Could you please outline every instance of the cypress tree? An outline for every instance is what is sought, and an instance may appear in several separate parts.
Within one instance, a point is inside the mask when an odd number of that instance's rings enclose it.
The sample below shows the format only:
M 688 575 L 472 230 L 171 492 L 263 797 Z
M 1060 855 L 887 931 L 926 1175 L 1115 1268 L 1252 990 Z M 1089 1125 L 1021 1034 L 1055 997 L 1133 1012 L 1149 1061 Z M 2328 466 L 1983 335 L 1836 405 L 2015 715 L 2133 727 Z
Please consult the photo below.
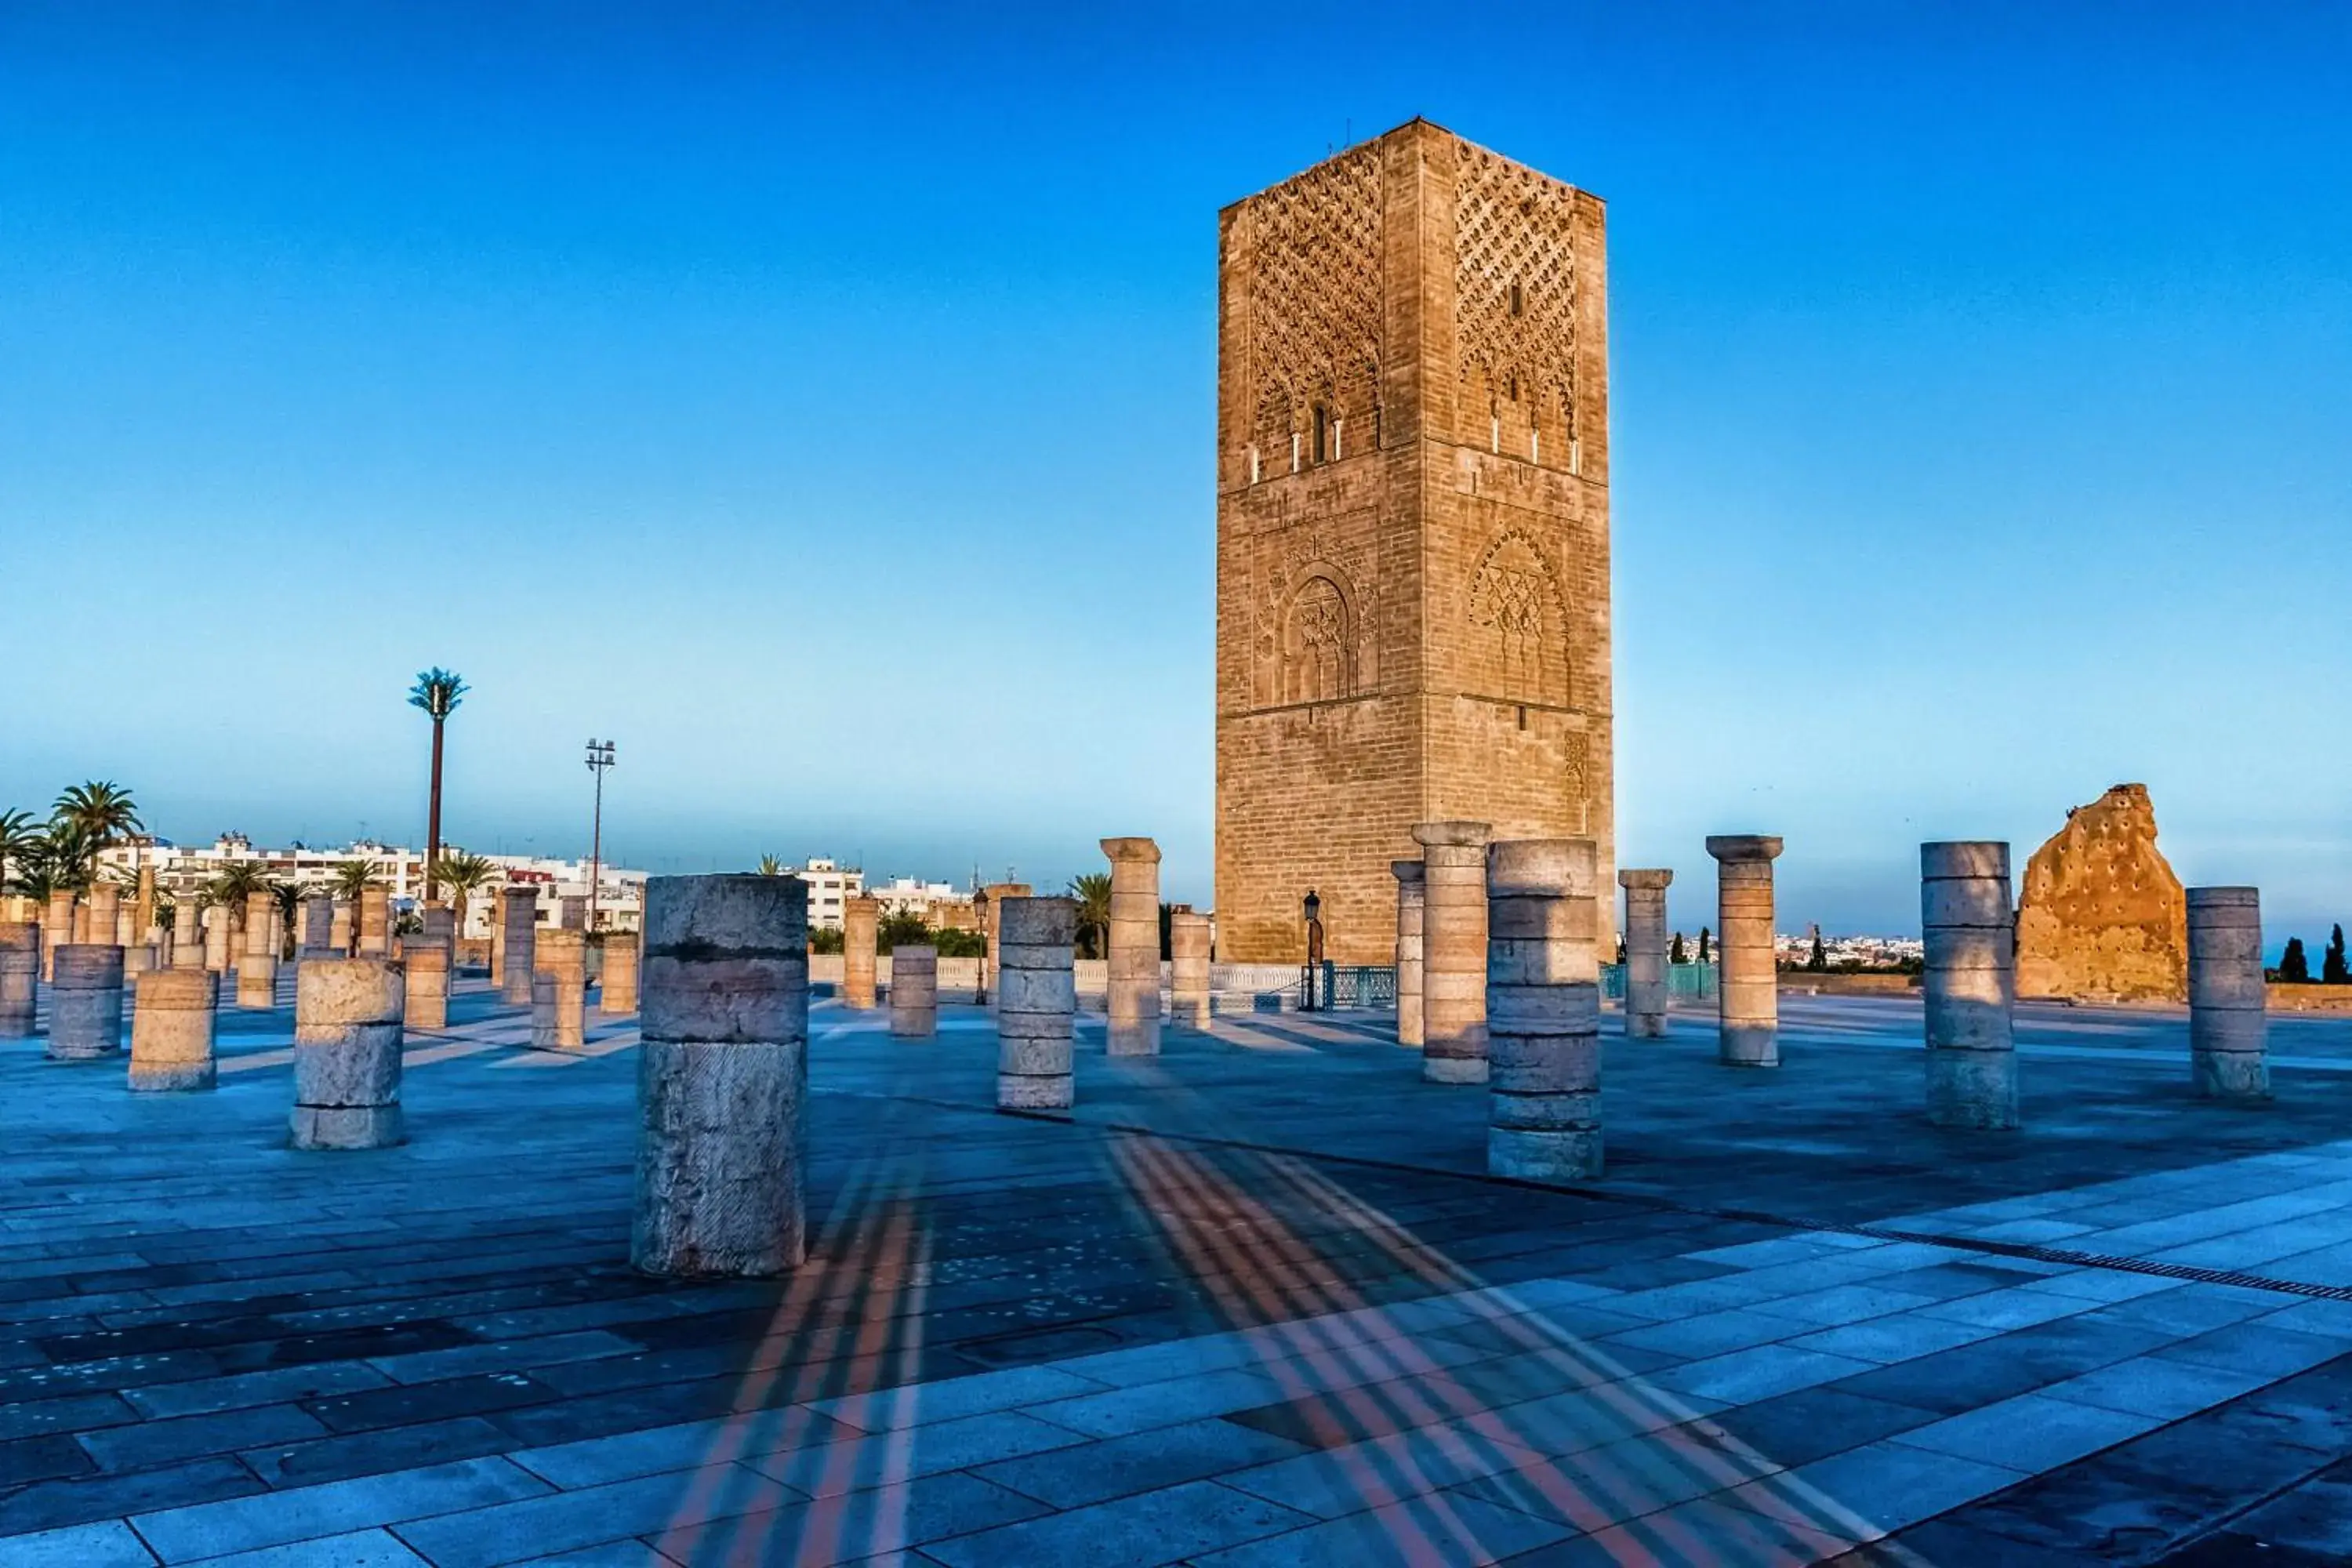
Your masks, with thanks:
M 2288 939 L 2275 977 L 2282 982 L 2294 983 L 2307 983 L 2310 977 L 2305 948 L 2299 936 Z
M 1672 964 L 1680 965 L 1688 962 L 1683 936 L 1677 931 L 1672 934 L 1668 962 Z
M 1825 972 L 1827 968 L 1827 959 L 1824 942 L 1817 924 L 1813 929 L 1811 945 L 1806 967 L 1815 973 Z
M 2340 923 L 2333 926 L 2329 943 L 2324 956 L 2322 979 L 2324 983 L 2334 984 L 2352 983 L 2352 968 L 2347 968 L 2344 931 Z
M 1710 962 L 1710 929 L 1703 925 L 1698 938 L 1697 953 L 1697 962 L 1703 964 Z

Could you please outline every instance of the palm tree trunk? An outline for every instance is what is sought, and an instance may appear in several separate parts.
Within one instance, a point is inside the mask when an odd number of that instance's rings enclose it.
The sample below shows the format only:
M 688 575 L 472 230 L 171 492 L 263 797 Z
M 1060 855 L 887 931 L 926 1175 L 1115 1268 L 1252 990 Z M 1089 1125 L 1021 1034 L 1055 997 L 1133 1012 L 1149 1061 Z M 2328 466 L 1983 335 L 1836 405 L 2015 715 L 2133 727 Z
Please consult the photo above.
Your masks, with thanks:
M 426 902 L 432 901 L 435 890 L 435 869 L 439 855 L 442 792 L 444 720 L 436 716 L 433 725 L 427 852 L 425 872 L 424 896 Z

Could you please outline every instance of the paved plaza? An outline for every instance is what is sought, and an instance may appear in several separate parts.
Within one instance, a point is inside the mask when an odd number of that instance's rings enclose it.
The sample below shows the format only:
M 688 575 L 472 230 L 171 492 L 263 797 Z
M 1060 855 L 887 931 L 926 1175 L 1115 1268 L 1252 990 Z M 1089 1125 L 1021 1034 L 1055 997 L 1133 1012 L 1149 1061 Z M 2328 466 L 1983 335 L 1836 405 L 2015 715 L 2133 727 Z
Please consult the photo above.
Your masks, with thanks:
M 1606 1019 L 1607 1177 L 1567 1193 L 1487 1180 L 1483 1090 L 1427 1085 L 1380 1014 L 1221 1016 L 1213 1037 L 1170 1028 L 1159 1058 L 1107 1058 L 1099 1016 L 1082 1017 L 1075 1114 L 999 1115 L 989 1015 L 949 1005 L 934 1041 L 891 1040 L 882 1014 L 812 1010 L 812 1258 L 789 1282 L 666 1286 L 627 1269 L 636 1033 L 593 1016 L 583 1053 L 533 1052 L 527 1016 L 461 984 L 445 1037 L 411 1037 L 405 1147 L 335 1155 L 287 1150 L 291 1013 L 224 1013 L 216 1093 L 131 1096 L 121 1064 L 48 1064 L 37 1039 L 0 1043 L 0 1565 L 209 1564 L 215 1568 L 891 1563 L 938 1564 L 1801 1563 L 2323 1563 L 2352 1560 L 2352 1023 L 2273 1020 L 2274 1105 L 2226 1110 L 2191 1096 L 2181 1015 L 2021 1007 L 2022 1132 L 1937 1131 L 1924 1121 L 1916 1001 L 1787 998 L 1779 1071 L 1717 1067 L 1711 1017 L 1677 1012 L 1669 1039 L 1630 1042 Z

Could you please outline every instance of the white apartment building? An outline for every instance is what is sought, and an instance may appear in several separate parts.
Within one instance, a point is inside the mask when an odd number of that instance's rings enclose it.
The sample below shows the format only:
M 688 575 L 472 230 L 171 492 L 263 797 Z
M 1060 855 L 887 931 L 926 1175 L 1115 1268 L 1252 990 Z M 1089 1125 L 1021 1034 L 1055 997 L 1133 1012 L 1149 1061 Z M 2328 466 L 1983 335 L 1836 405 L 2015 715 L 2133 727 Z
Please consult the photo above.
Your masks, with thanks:
M 841 929 L 845 923 L 845 902 L 866 891 L 863 869 L 841 868 L 831 858 L 811 858 L 803 868 L 787 868 L 782 874 L 801 879 L 808 887 L 807 913 L 810 929 Z
M 866 893 L 877 900 L 883 913 L 911 912 L 919 915 L 927 924 L 936 929 L 945 925 L 973 926 L 971 895 L 946 882 L 926 882 L 901 876 L 869 887 Z

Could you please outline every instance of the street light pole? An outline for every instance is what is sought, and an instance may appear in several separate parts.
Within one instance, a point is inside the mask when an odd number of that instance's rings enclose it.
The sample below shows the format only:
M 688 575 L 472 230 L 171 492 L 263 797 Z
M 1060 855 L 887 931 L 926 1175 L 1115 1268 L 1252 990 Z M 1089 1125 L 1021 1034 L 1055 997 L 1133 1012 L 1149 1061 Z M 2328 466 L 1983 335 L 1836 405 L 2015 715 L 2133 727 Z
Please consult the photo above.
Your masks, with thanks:
M 592 837 L 592 867 L 587 899 L 586 929 L 592 932 L 596 929 L 596 899 L 601 878 L 601 795 L 604 772 L 614 764 L 614 742 L 593 738 L 587 743 L 586 766 L 591 770 L 595 781 L 593 824 Z

